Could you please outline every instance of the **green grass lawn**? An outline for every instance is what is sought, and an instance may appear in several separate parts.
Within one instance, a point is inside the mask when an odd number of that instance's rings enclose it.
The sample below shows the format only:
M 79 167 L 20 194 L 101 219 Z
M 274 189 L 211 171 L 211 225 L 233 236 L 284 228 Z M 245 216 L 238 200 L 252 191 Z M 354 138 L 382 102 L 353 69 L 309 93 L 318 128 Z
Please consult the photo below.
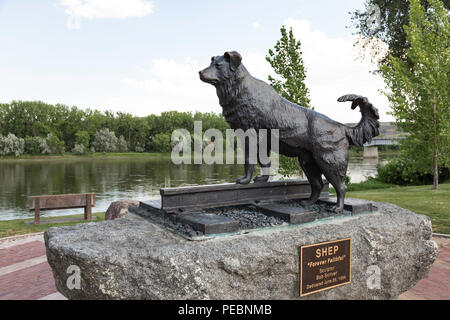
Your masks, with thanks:
M 375 189 L 352 191 L 347 192 L 347 197 L 358 198 L 380 202 L 389 202 L 418 214 L 424 214 L 431 218 L 433 228 L 433 232 L 437 233 L 450 234 L 450 181 L 439 185 L 439 190 L 432 190 L 432 186 L 426 186 L 394 187 L 387 185 L 388 187 L 380 189 Z
M 42 232 L 46 230 L 51 227 L 58 226 L 68 226 L 75 225 L 80 223 L 93 222 L 99 222 L 104 220 L 105 213 L 93 213 L 93 216 L 97 216 L 97 219 L 92 221 L 77 221 L 58 223 L 49 223 L 36 225 L 32 224 L 26 224 L 25 221 L 32 221 L 35 219 L 21 219 L 4 221 L 0 221 L 0 238 L 9 237 L 9 236 L 25 234 L 32 233 Z M 83 218 L 83 214 L 78 215 L 72 215 L 57 217 L 41 218 L 41 222 L 44 221 L 51 221 L 56 219 L 73 218 Z

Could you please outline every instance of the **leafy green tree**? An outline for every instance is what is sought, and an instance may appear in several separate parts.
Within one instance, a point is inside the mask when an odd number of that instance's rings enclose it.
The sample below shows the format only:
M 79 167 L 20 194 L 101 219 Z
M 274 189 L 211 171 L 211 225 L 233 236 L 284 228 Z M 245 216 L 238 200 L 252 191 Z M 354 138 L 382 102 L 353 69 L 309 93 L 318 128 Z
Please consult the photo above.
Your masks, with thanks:
M 115 132 L 117 136 L 123 136 L 127 141 L 131 141 L 133 129 L 134 121 L 134 116 L 128 113 L 118 112 L 114 115 L 113 116 L 114 120 L 114 124 L 111 129 Z
M 396 57 L 408 62 L 409 66 L 411 66 L 408 56 L 404 54 L 411 45 L 407 38 L 403 26 L 409 24 L 410 10 L 410 5 L 408 0 L 366 0 L 364 9 L 350 12 L 353 26 L 356 27 L 357 33 L 362 36 L 355 44 L 360 47 L 363 56 L 369 54 L 373 58 L 381 53 L 379 40 L 388 45 L 388 51 L 384 56 L 378 57 L 381 65 L 387 62 L 389 55 Z M 426 11 L 430 8 L 427 0 L 419 0 Z M 450 0 L 443 0 L 444 7 L 448 10 L 450 7 Z
M 273 50 L 269 49 L 266 59 L 280 79 L 276 79 L 269 75 L 268 79 L 275 90 L 282 96 L 288 100 L 306 108 L 310 108 L 309 90 L 304 83 L 306 76 L 306 69 L 303 62 L 301 47 L 301 42 L 294 37 L 292 28 L 287 32 L 286 27 L 282 26 L 280 30 L 281 32 L 281 37 L 277 42 Z
M 59 132 L 58 137 L 63 140 L 68 148 L 72 148 L 77 143 L 77 134 L 80 130 L 80 123 L 83 123 L 86 118 L 86 111 L 82 110 L 75 107 L 66 107 L 68 106 L 58 104 L 55 107 L 59 115 L 58 120 L 52 124 L 57 128 L 57 132 Z M 87 147 L 89 146 L 85 145 Z
M 25 149 L 24 152 L 28 154 L 33 154 L 33 155 L 42 153 L 41 152 L 40 148 L 41 140 L 42 138 L 37 137 L 33 137 L 27 136 L 24 140 L 25 146 L 24 144 Z
M 77 131 L 75 135 L 75 144 L 82 145 L 86 148 L 90 147 L 89 146 L 90 140 L 90 136 L 88 131 L 82 130 L 81 131 Z
M 88 109 L 86 110 L 85 111 L 85 118 L 83 122 L 83 125 L 84 123 L 83 129 L 88 131 L 90 136 L 90 137 L 94 137 L 97 132 L 103 128 L 107 127 L 107 116 L 99 110 L 94 110 Z
M 4 104 L 0 104 L 0 135 L 5 135 L 7 134 L 6 130 L 7 114 L 7 109 L 9 105 L 10 104 L 6 104 L 2 103 Z
M 130 137 L 128 141 L 130 150 L 139 150 L 140 153 L 146 151 L 143 149 L 146 143 L 149 139 L 149 129 L 148 123 L 145 118 L 141 117 L 132 117 L 132 123 L 131 128 Z
M 20 138 L 26 138 L 24 150 L 28 153 L 41 153 L 46 154 L 62 152 L 62 147 L 72 150 L 76 149 L 77 153 L 88 151 L 90 145 L 99 151 L 115 149 L 111 146 L 114 142 L 118 150 L 159 151 L 167 150 L 166 136 L 161 137 L 162 143 L 154 143 L 153 138 L 160 133 L 170 136 L 175 129 L 184 128 L 193 133 L 194 121 L 201 120 L 203 124 L 203 131 L 212 128 L 217 128 L 224 133 L 229 126 L 221 115 L 210 113 L 198 113 L 194 115 L 189 112 L 164 112 L 160 115 L 151 115 L 147 117 L 136 117 L 130 114 L 126 113 L 108 111 L 104 112 L 89 109 L 83 110 L 76 107 L 70 107 L 60 104 L 52 105 L 37 101 L 13 101 L 7 104 L 0 104 L 0 134 L 5 135 L 11 133 Z M 104 129 L 109 129 L 108 133 L 100 134 L 95 142 L 95 136 Z M 160 145 L 162 149 L 155 147 Z
M 58 138 L 58 136 L 52 133 L 50 133 L 49 135 L 48 133 L 46 140 L 47 140 L 47 144 L 50 149 L 51 153 L 56 154 L 62 154 L 65 150 L 65 143 Z
M 152 140 L 151 145 L 152 151 L 166 152 L 170 152 L 172 148 L 171 143 L 171 134 L 167 133 L 159 133 L 154 136 Z
M 269 49 L 266 59 L 280 79 L 276 79 L 269 75 L 268 79 L 273 87 L 280 95 L 288 100 L 306 108 L 311 108 L 309 93 L 309 89 L 305 86 L 306 70 L 302 57 L 301 42 L 294 37 L 292 28 L 287 32 L 286 27 L 282 26 L 280 30 L 281 34 L 281 38 L 277 42 L 274 49 Z M 288 176 L 294 173 L 300 173 L 301 171 L 299 164 L 296 158 L 291 158 L 281 155 L 279 156 L 279 173 L 283 176 Z
M 412 160 L 415 165 L 428 167 L 433 174 L 433 188 L 438 189 L 439 167 L 450 163 L 450 97 L 449 93 L 450 57 L 450 40 L 449 13 L 440 0 L 428 0 L 428 11 L 421 5 L 420 0 L 409 0 L 410 8 L 409 25 L 404 27 L 407 39 L 411 47 L 405 50 L 406 60 L 390 54 L 386 64 L 381 67 L 381 71 L 388 89 L 385 93 L 389 100 L 392 110 L 392 114 L 396 119 L 397 125 L 409 134 L 402 147 L 407 157 Z

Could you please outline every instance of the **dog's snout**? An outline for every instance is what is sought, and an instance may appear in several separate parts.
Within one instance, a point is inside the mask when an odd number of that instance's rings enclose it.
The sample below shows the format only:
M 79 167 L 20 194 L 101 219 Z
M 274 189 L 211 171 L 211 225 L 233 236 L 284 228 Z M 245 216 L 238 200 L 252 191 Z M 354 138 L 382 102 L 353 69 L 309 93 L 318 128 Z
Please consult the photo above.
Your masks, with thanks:
M 212 73 L 210 68 L 209 67 L 200 71 L 199 72 L 199 76 L 201 81 L 214 85 L 217 81 L 215 74 Z
M 206 70 L 203 70 L 199 71 L 199 76 L 202 81 L 206 82 L 205 72 L 204 71 Z

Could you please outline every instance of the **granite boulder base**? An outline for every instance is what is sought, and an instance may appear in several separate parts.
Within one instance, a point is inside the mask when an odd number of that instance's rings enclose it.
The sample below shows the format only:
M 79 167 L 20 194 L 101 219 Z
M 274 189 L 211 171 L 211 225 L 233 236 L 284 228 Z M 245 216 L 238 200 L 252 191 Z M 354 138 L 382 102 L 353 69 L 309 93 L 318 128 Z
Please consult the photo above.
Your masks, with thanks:
M 298 299 L 299 246 L 346 238 L 352 238 L 351 283 L 304 297 L 306 299 L 393 299 L 409 289 L 426 276 L 438 253 L 438 248 L 431 238 L 432 233 L 430 219 L 390 204 L 376 203 L 377 212 L 331 219 L 294 226 L 281 227 L 234 235 L 222 236 L 202 241 L 189 241 L 146 220 L 131 213 L 122 219 L 67 227 L 53 227 L 44 232 L 48 261 L 52 269 L 58 290 L 69 299 Z M 379 288 L 368 288 L 368 268 L 375 265 L 381 270 Z M 79 267 L 80 289 L 69 289 L 67 285 L 75 274 L 68 273 L 68 268 L 74 265 Z

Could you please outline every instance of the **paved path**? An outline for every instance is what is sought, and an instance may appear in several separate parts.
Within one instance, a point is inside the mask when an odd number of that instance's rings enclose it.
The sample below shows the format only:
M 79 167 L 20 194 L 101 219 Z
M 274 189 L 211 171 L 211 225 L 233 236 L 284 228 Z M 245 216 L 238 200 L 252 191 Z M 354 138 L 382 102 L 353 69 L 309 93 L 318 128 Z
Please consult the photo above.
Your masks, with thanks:
M 47 262 L 43 237 L 43 233 L 0 239 L 0 300 L 67 300 L 64 296 L 57 292 L 54 282 L 53 275 L 50 267 Z M 426 300 L 431 299 L 450 300 L 450 239 L 442 238 L 433 238 L 441 249 L 438 257 L 431 269 L 428 278 L 422 280 L 413 288 L 399 297 L 400 300 Z
M 22 236 L 0 239 L 0 300 L 61 300 L 66 298 L 57 292 L 54 282 L 52 270 L 47 262 L 43 234 L 39 233 L 31 236 Z
M 401 300 L 450 300 L 450 238 L 434 237 L 433 240 L 439 245 L 439 254 L 430 270 L 428 278 L 420 280 L 418 284 L 408 291 L 398 297 Z

